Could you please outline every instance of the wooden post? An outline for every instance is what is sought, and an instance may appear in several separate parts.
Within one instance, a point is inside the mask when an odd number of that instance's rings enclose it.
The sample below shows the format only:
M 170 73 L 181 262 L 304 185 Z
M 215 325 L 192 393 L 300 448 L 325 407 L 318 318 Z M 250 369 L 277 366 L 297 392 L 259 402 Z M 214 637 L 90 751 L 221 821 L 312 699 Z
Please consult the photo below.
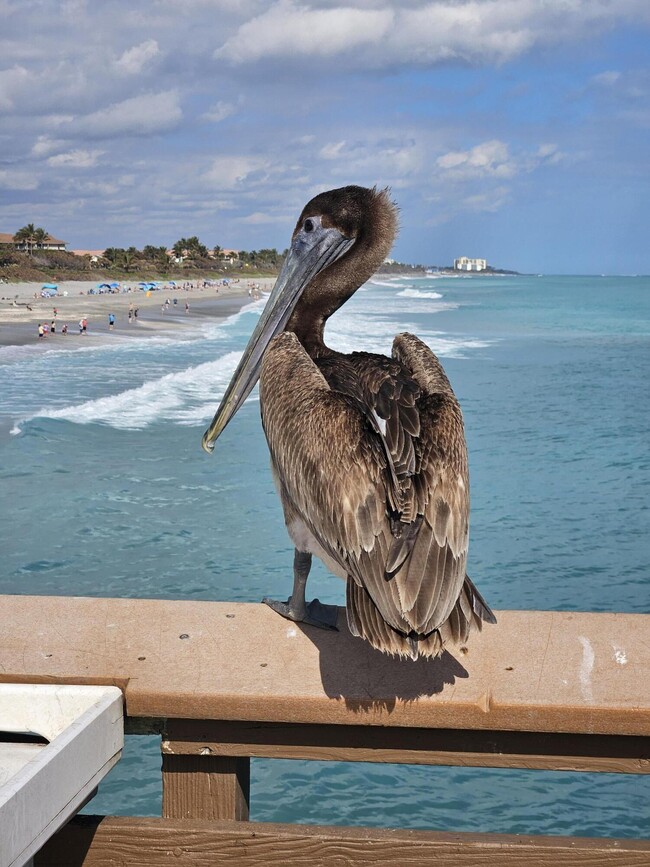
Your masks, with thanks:
M 214 755 L 208 746 L 199 755 L 188 755 L 178 754 L 165 750 L 162 757 L 163 800 L 162 809 L 163 818 L 186 819 L 219 819 L 247 821 L 249 817 L 250 783 L 250 758 Z M 186 724 L 181 720 L 167 720 L 162 742 L 167 744 L 169 738 L 183 738 Z
M 185 819 L 221 819 L 247 821 L 249 817 L 250 762 L 248 758 L 205 756 L 182 756 L 164 755 L 162 766 L 163 789 L 162 812 L 164 818 Z

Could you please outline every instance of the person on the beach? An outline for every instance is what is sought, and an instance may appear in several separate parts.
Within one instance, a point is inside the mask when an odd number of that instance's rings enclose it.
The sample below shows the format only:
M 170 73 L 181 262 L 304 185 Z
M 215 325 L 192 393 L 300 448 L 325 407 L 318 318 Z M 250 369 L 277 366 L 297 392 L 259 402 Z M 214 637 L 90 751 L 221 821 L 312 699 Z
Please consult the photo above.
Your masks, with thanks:
M 44 329 L 42 323 L 39 323 L 38 328 L 38 338 L 42 340 L 45 336 L 45 334 Z
M 135 321 L 137 321 L 138 317 L 139 308 L 135 307 L 133 312 L 134 320 Z
M 83 334 L 86 335 L 87 331 L 87 319 L 85 316 L 82 321 L 82 326 Z
M 47 337 L 49 332 L 49 327 L 47 323 L 43 323 L 44 338 L 45 337 Z
M 129 309 L 128 314 L 128 321 L 129 325 L 131 325 L 133 321 L 133 313 L 132 309 Z
M 62 335 L 67 335 L 68 331 L 68 326 L 66 322 L 62 327 Z
M 50 332 L 53 334 L 55 334 L 56 330 L 56 323 L 54 319 L 51 322 L 50 328 Z
M 115 322 L 115 317 L 113 313 L 112 312 L 108 314 L 108 316 L 109 330 L 113 330 Z
M 82 335 L 83 333 L 83 319 L 80 319 L 78 324 L 79 328 L 79 334 Z

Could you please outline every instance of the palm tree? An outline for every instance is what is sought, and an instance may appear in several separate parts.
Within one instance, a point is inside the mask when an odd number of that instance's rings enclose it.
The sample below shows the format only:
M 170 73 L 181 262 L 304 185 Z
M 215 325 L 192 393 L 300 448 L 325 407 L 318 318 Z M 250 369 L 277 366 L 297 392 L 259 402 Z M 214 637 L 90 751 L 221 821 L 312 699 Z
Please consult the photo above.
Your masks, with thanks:
M 116 264 L 121 258 L 124 252 L 122 248 L 111 248 L 106 249 L 103 254 L 103 258 L 107 260 L 111 266 L 115 266 Z
M 187 249 L 190 257 L 194 259 L 200 258 L 204 258 L 208 255 L 208 250 L 206 246 L 202 244 L 197 236 L 193 236 L 187 240 Z
M 162 246 L 145 245 L 142 251 L 142 257 L 150 261 L 158 261 L 162 255 L 166 255 L 166 247 Z
M 29 255 L 31 255 L 35 241 L 35 235 L 37 230 L 34 224 L 30 223 L 18 230 L 13 237 L 14 243 L 17 245 L 24 245 Z
M 44 247 L 48 237 L 48 233 L 41 226 L 35 229 L 33 237 L 36 248 L 42 249 Z
M 132 246 L 122 252 L 122 264 L 125 271 L 130 271 L 132 266 L 136 259 L 138 255 L 138 249 Z
M 189 241 L 185 238 L 181 238 L 174 244 L 172 248 L 174 255 L 178 258 L 182 258 L 187 254 Z

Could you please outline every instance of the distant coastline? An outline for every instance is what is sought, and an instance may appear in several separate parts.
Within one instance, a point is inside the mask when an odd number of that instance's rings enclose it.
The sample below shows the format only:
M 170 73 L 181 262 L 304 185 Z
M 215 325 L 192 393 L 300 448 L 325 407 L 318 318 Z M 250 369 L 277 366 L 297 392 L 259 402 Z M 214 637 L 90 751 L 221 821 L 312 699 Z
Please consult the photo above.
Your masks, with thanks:
M 520 272 L 512 270 L 495 268 L 489 266 L 485 269 L 480 271 L 462 271 L 451 267 L 437 268 L 430 268 L 426 269 L 427 273 L 434 273 L 446 276 L 460 276 L 458 275 L 473 277 L 492 276 L 523 276 Z
M 440 276 L 466 276 L 477 277 L 494 275 L 497 276 L 522 276 L 520 272 L 512 270 L 494 268 L 490 266 L 480 271 L 464 271 L 456 269 L 451 266 L 425 265 L 411 265 L 395 262 L 397 263 L 386 263 L 379 269 L 378 273 L 386 275 L 396 275 L 425 276 L 428 274 L 434 274 Z

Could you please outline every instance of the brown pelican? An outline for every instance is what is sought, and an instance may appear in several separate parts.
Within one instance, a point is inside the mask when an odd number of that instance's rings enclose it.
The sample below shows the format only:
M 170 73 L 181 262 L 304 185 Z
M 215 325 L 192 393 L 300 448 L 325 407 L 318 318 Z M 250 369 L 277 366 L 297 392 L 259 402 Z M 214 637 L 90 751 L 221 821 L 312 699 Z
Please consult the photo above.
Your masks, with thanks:
M 381 651 L 413 658 L 438 655 L 446 644 L 465 642 L 471 630 L 496 619 L 464 571 L 468 546 L 469 482 L 462 414 L 448 379 L 436 355 L 416 337 L 405 332 L 394 339 L 391 358 L 364 352 L 341 354 L 325 346 L 323 334 L 326 321 L 373 274 L 386 257 L 396 236 L 397 212 L 386 191 L 350 186 L 317 195 L 305 206 L 293 232 L 291 246 L 273 290 L 217 412 L 202 441 L 210 453 L 217 438 L 259 380 L 262 421 L 271 454 L 272 473 L 281 498 L 287 529 L 295 547 L 293 593 L 287 602 L 263 600 L 287 619 L 335 629 L 337 607 L 305 602 L 305 588 L 313 554 L 347 583 L 347 618 L 350 631 Z

